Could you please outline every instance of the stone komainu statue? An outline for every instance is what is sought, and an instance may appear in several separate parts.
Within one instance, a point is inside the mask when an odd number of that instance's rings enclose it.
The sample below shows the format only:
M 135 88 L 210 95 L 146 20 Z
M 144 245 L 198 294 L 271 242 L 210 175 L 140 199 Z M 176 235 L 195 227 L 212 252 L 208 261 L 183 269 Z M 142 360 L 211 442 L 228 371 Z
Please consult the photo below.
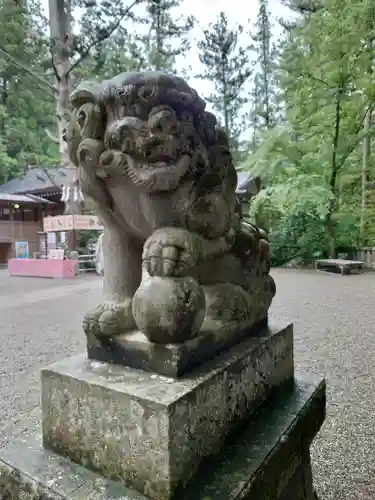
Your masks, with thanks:
M 183 79 L 159 72 L 121 74 L 111 80 L 83 83 L 71 94 L 72 117 L 66 133 L 71 161 L 77 166 L 83 193 L 92 199 L 105 228 L 103 243 L 104 265 L 104 302 L 85 315 L 84 326 L 86 334 L 100 338 L 111 337 L 139 328 L 152 340 L 159 343 L 182 342 L 198 335 L 202 326 L 213 320 L 233 327 L 250 328 L 263 322 L 275 293 L 275 284 L 270 275 L 269 249 L 266 236 L 262 231 L 241 221 L 237 211 L 235 191 L 237 179 L 225 132 L 216 127 L 216 117 L 205 110 L 205 103 Z

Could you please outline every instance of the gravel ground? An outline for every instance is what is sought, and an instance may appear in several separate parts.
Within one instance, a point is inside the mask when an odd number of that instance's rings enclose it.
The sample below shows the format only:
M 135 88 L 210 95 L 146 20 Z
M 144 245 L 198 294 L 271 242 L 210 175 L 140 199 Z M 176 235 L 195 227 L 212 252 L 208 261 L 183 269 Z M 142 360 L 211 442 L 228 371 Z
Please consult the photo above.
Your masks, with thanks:
M 309 271 L 278 269 L 273 272 L 278 287 L 276 300 L 272 308 L 273 315 L 292 321 L 295 326 L 295 356 L 297 369 L 325 375 L 327 382 L 327 418 L 322 430 L 314 443 L 312 454 L 315 481 L 320 500 L 375 500 L 375 347 L 374 343 L 375 327 L 375 273 L 347 276 Z
M 0 271 L 0 440 L 0 444 L 18 430 L 17 423 L 24 420 L 29 411 L 39 405 L 39 372 L 42 367 L 59 359 L 81 352 L 85 348 L 84 337 L 80 325 L 83 312 L 94 305 L 100 300 L 102 281 L 98 276 L 89 275 L 73 280 L 61 280 L 13 277 L 8 276 L 6 271 Z
M 374 342 L 375 273 L 345 276 L 305 271 L 279 269 L 272 271 L 279 290 L 271 311 L 274 317 L 295 322 L 295 354 L 297 370 L 326 375 L 328 387 L 327 420 L 313 447 L 313 459 L 315 480 L 321 500 L 373 500 L 375 496 L 375 350 Z M 17 428 L 17 423 L 25 419 L 31 410 L 39 405 L 39 369 L 49 363 L 82 351 L 85 346 L 80 324 L 83 312 L 98 302 L 101 292 L 101 278 L 89 276 L 69 281 L 9 277 L 5 271 L 0 271 L 0 400 L 0 444 L 5 442 Z

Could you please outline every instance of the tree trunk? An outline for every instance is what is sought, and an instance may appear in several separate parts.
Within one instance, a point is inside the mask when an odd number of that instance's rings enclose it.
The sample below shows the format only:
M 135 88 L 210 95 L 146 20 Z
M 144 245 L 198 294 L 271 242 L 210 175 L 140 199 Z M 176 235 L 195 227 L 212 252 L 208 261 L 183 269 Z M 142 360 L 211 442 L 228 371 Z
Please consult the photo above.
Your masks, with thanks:
M 156 13 L 156 24 L 155 28 L 156 42 L 156 52 L 157 50 L 155 69 L 157 70 L 161 70 L 162 68 L 162 64 L 163 44 L 161 22 L 161 11 L 159 3 L 157 6 Z
M 262 51 L 261 55 L 262 61 L 263 85 L 264 97 L 265 119 L 266 129 L 270 129 L 272 121 L 271 118 L 270 95 L 269 88 L 269 82 L 270 74 L 269 70 L 270 52 L 270 38 L 268 30 L 269 29 L 268 10 L 268 2 L 264 0 L 261 3 L 262 43 Z
M 221 75 L 222 93 L 222 97 L 224 125 L 224 129 L 230 141 L 230 135 L 229 119 L 228 98 L 228 92 L 227 69 L 227 63 L 226 56 L 223 52 L 221 55 Z
M 369 169 L 370 147 L 370 137 L 369 135 L 371 124 L 372 109 L 371 108 L 367 111 L 364 123 L 364 130 L 365 136 L 363 140 L 362 165 L 362 176 L 361 194 L 362 200 L 361 204 L 360 227 L 360 232 L 359 239 L 361 245 L 365 245 L 365 223 L 366 215 L 368 204 L 368 187 L 370 174 Z
M 369 223 L 366 224 L 366 215 L 368 219 L 368 209 L 371 202 L 370 199 L 370 187 L 372 179 L 370 177 L 370 165 L 371 141 L 370 134 L 372 123 L 372 115 L 374 107 L 370 100 L 370 106 L 368 106 L 363 122 L 364 137 L 362 147 L 361 201 L 360 227 L 359 238 L 360 245 L 366 245 L 366 230 L 369 226 Z M 366 25 L 368 35 L 366 41 L 366 52 L 368 59 L 367 73 L 371 81 L 373 74 L 373 64 L 374 38 L 374 20 L 375 8 L 371 1 L 368 7 L 368 15 Z
M 332 195 L 332 199 L 330 205 L 326 218 L 326 228 L 328 239 L 328 249 L 330 258 L 334 258 L 336 255 L 336 248 L 334 231 L 332 221 L 332 216 L 336 208 L 337 202 L 336 184 L 339 167 L 337 159 L 339 136 L 340 136 L 341 114 L 341 101 L 343 92 L 343 88 L 340 88 L 336 96 L 335 115 L 335 123 L 334 134 L 332 142 L 332 150 L 331 173 L 330 181 L 329 182 Z
M 69 97 L 71 90 L 71 56 L 73 39 L 72 28 L 72 7 L 71 0 L 49 0 L 50 29 L 52 58 L 57 86 L 56 109 L 58 127 L 59 148 L 62 165 L 66 168 L 68 173 L 67 186 L 67 196 L 64 198 L 66 214 L 82 214 L 82 202 L 76 179 L 76 167 L 70 162 L 66 143 L 63 139 L 63 134 L 68 118 L 68 113 Z

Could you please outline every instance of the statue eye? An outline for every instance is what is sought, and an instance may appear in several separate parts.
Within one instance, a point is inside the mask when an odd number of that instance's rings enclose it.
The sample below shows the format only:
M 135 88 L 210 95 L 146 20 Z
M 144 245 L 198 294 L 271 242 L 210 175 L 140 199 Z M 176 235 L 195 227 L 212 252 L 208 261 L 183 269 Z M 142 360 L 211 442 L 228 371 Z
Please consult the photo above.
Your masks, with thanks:
M 178 132 L 180 127 L 175 111 L 169 107 L 158 107 L 160 108 L 155 108 L 150 112 L 148 124 L 150 132 L 155 134 L 159 133 L 170 134 L 174 134 Z
M 124 152 L 134 151 L 133 150 L 135 146 L 135 142 L 132 133 L 127 126 L 122 126 L 118 131 L 116 143 L 117 148 Z
M 126 152 L 134 148 L 135 144 L 134 138 L 131 130 L 128 124 L 125 124 L 120 122 L 116 122 L 109 127 L 106 133 L 105 140 L 105 144 L 107 148 L 121 151 Z
M 193 115 L 188 111 L 185 110 L 181 112 L 180 117 L 181 121 L 188 122 L 194 123 L 193 122 Z
M 180 126 L 178 121 L 175 115 L 171 113 L 161 113 L 155 116 L 154 116 L 150 124 L 150 131 L 153 133 L 176 134 L 180 131 Z
M 127 134 L 122 138 L 121 143 L 121 150 L 125 152 L 133 150 L 135 144 L 133 138 Z
M 180 130 L 180 125 L 176 118 L 175 119 L 170 121 L 168 125 L 169 129 L 168 132 L 171 134 L 178 134 Z

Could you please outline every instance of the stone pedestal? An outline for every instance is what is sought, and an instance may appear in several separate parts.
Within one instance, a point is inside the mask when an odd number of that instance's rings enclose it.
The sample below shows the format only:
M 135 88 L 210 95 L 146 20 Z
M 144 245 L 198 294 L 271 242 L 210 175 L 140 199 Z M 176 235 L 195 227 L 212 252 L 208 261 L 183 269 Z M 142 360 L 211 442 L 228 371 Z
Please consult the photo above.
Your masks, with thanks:
M 219 450 L 224 438 L 231 432 L 280 386 L 293 379 L 293 325 L 282 326 L 272 325 L 264 330 L 263 337 L 247 339 L 183 379 L 175 380 L 117 365 L 87 360 L 85 355 L 64 360 L 42 370 L 43 441 L 45 446 L 99 472 L 106 477 L 117 477 L 154 500 L 166 500 L 172 497 L 175 490 L 186 485 L 204 457 L 214 454 Z
M 239 322 L 234 324 L 216 321 L 211 319 L 205 320 L 198 337 L 186 341 L 182 344 L 158 344 L 149 342 L 145 334 L 139 331 L 134 331 L 113 337 L 98 337 L 87 336 L 87 354 L 90 359 L 118 364 L 174 378 L 178 378 L 191 371 L 213 357 L 237 344 L 246 338 L 265 333 L 268 322 L 266 317 L 263 321 L 250 326 L 245 321 L 242 326 Z
M 318 431 L 325 417 L 325 386 L 323 381 L 309 377 L 298 377 L 294 385 L 286 388 L 275 398 L 264 405 L 259 413 L 255 414 L 236 436 L 226 443 L 217 456 L 205 462 L 187 489 L 175 498 L 182 500 L 316 500 L 312 483 L 309 449 L 310 443 Z M 43 447 L 40 433 L 26 431 L 18 440 L 1 450 L 0 471 L 0 499 L 6 500 L 151 500 L 143 495 L 74 463 L 70 460 Z
M 30 433 L 8 446 L 0 457 L 0 499 L 13 500 L 100 499 L 145 500 L 195 500 L 203 498 L 214 500 L 314 500 L 308 447 L 324 419 L 325 403 L 325 389 L 323 381 L 294 381 L 293 358 L 293 326 L 270 323 L 257 338 L 248 338 L 177 380 L 148 372 L 88 359 L 85 355 L 73 357 L 54 364 L 42 371 L 42 433 Z

